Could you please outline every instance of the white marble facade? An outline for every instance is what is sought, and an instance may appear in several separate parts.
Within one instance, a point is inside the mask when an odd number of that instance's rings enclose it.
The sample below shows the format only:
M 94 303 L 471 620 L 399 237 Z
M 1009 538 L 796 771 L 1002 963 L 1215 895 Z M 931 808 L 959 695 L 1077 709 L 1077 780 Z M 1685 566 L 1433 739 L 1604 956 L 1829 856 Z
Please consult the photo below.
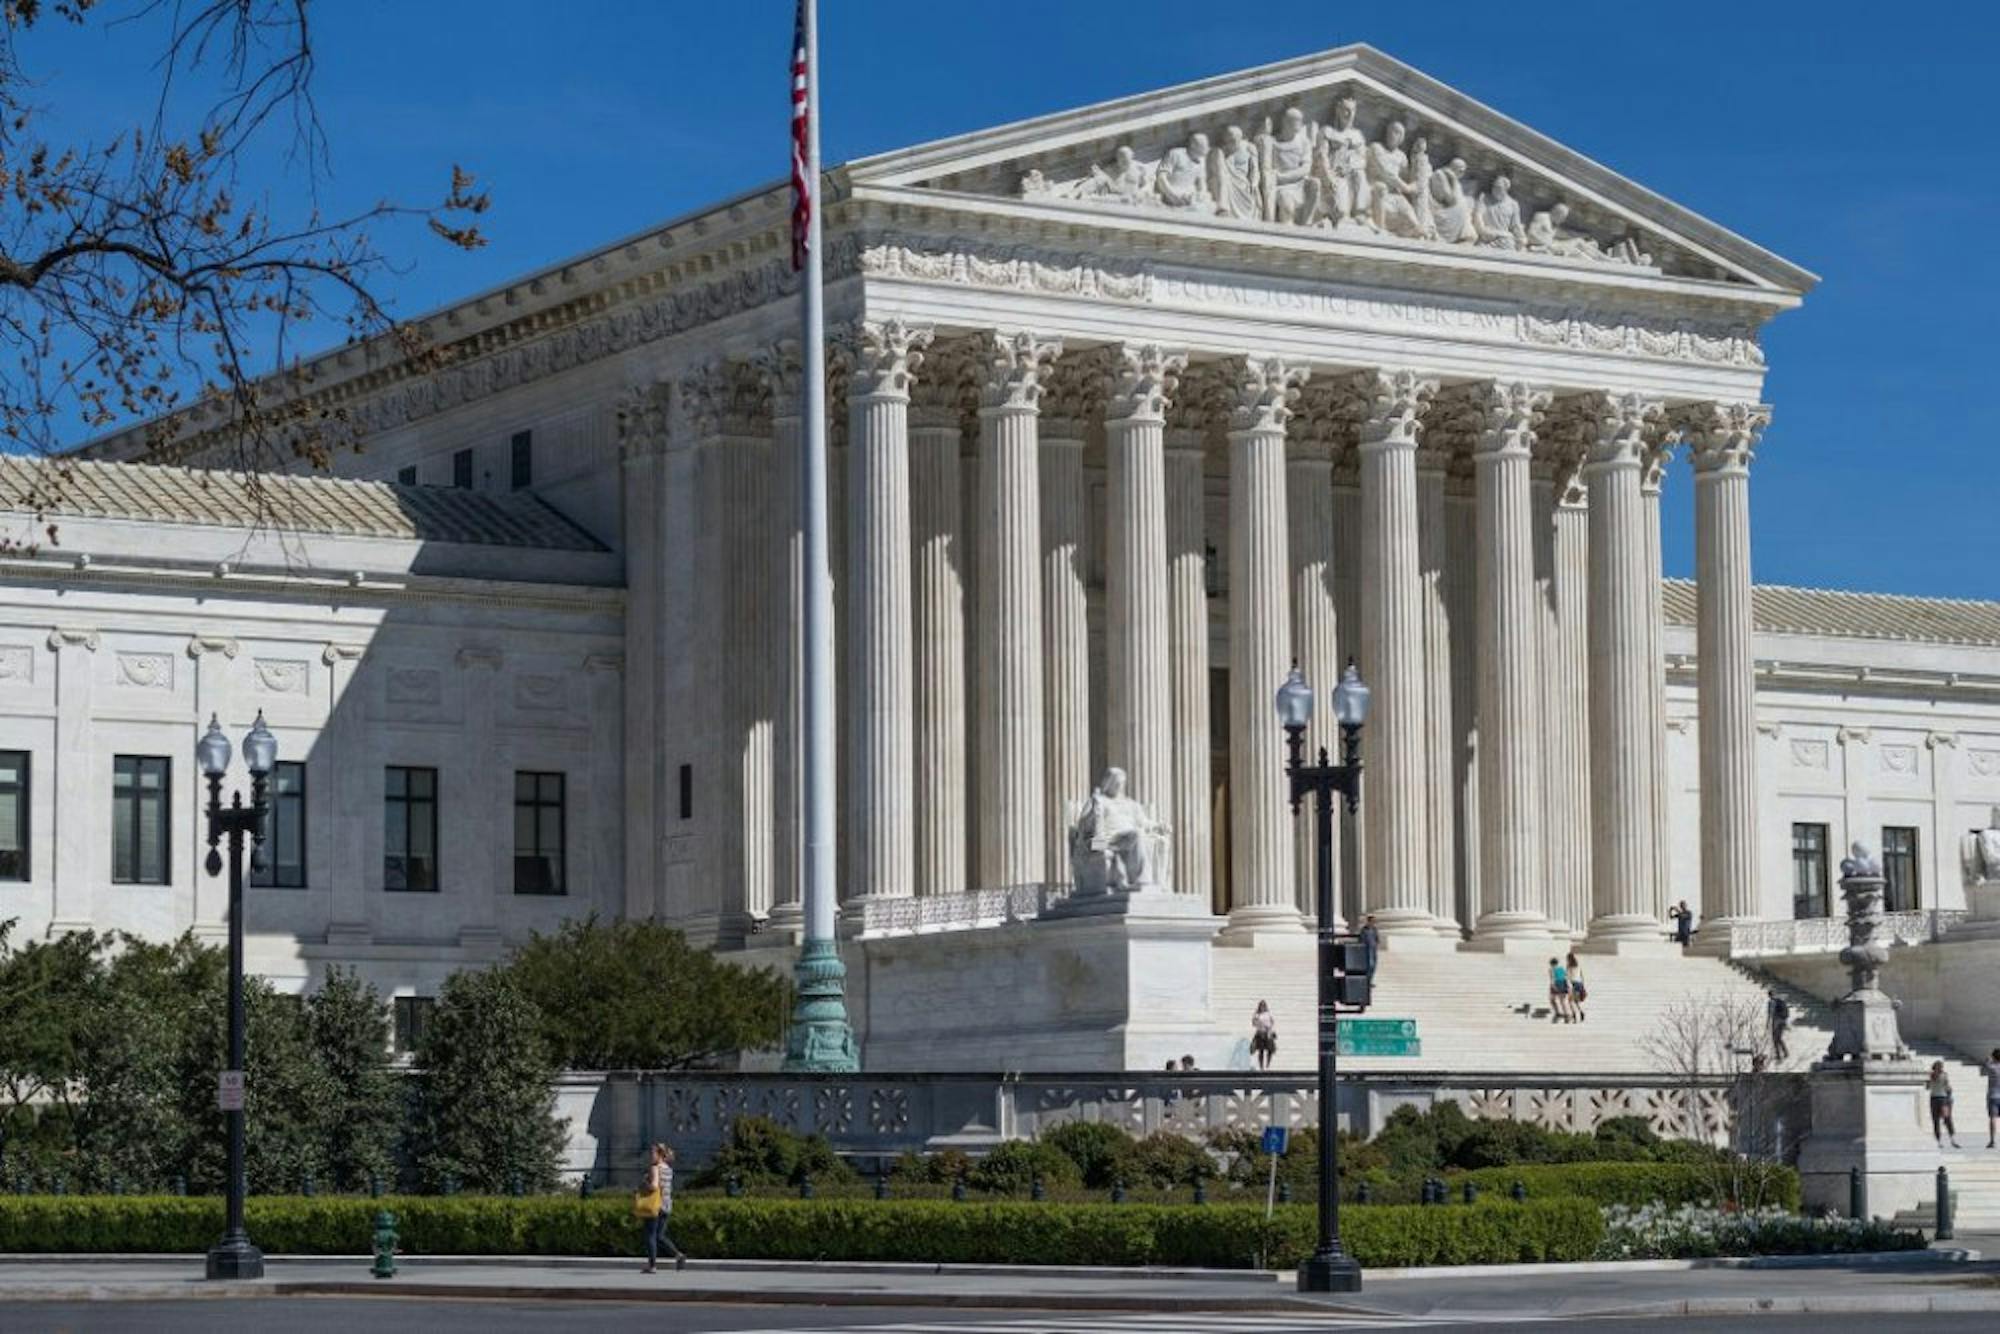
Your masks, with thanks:
M 1323 693 L 1350 655 L 1375 690 L 1361 827 L 1343 834 L 1344 913 L 1374 912 L 1395 948 L 1583 939 L 1610 950 L 1657 942 L 1666 903 L 1689 898 L 1723 944 L 1730 921 L 1790 912 L 1790 822 L 1828 812 L 1834 842 L 1891 814 L 1926 828 L 1926 902 L 1952 903 L 1950 832 L 2000 781 L 2000 663 L 1995 646 L 1753 631 L 1748 490 L 1764 425 L 1762 325 L 1801 303 L 1813 275 L 1370 49 L 1354 47 L 837 167 L 827 221 L 842 899 L 857 930 L 875 905 L 1046 885 L 1064 878 L 1064 813 L 1110 765 L 1173 831 L 1174 887 L 1222 916 L 1223 947 L 1299 930 L 1308 908 L 1270 697 L 1294 657 Z M 505 489 L 515 436 L 531 433 L 534 492 L 622 556 L 622 603 L 521 567 L 509 577 L 553 585 L 531 615 L 502 595 L 441 602 L 378 633 L 383 688 L 400 653 L 445 681 L 424 744 L 466 753 L 466 652 L 497 648 L 502 675 L 539 635 L 567 645 L 573 745 L 606 799 L 588 893 L 561 905 L 440 901 L 420 923 L 357 885 L 330 886 L 325 919 L 272 925 L 302 956 L 343 957 L 339 924 L 369 922 L 368 949 L 415 974 L 461 956 L 465 931 L 516 934 L 549 914 L 597 907 L 663 918 L 723 947 L 779 941 L 798 928 L 797 284 L 786 257 L 787 197 L 775 188 L 684 218 L 433 316 L 428 330 L 466 359 L 421 381 L 352 348 L 320 368 L 369 436 L 343 474 L 441 485 L 471 449 L 475 488 Z M 178 594 L 103 590 L 103 635 L 260 634 Z M 1695 488 L 1699 599 L 1659 584 L 1661 485 Z M 77 600 L 8 588 L 4 605 L 45 671 L 86 651 L 46 648 Z M 405 720 L 369 711 L 352 744 L 376 759 L 400 746 Z M 338 639 L 309 600 L 285 630 L 300 642 Z M 129 920 L 109 893 L 88 900 L 100 925 Z M 209 924 L 200 905 L 141 925 Z M 528 745 L 506 719 L 488 718 L 497 745 Z M 593 654 L 621 657 L 619 675 L 589 675 Z M 192 745 L 190 695 L 173 723 Z M 198 678 L 206 657 L 168 656 Z

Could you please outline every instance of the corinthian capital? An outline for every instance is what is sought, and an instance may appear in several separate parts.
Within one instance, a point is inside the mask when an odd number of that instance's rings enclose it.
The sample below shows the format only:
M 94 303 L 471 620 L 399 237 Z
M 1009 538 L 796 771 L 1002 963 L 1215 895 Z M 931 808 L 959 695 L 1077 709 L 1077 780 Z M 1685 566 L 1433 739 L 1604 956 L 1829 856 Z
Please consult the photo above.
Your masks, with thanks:
M 722 434 L 724 416 L 730 409 L 731 377 L 728 363 L 718 359 L 697 364 L 680 375 L 674 400 L 681 421 L 691 439 L 707 439 Z
M 1038 408 L 1042 382 L 1062 348 L 1060 340 L 1039 337 L 1028 330 L 990 331 L 979 339 L 980 372 L 979 383 L 980 405 L 983 410 L 1031 412 Z
M 1573 405 L 1579 424 L 1586 466 L 1639 465 L 1663 413 L 1661 401 L 1636 392 L 1595 392 L 1580 396 Z
M 794 339 L 781 339 L 756 349 L 750 356 L 750 364 L 770 399 L 773 417 L 794 418 L 801 416 L 803 381 L 800 343 Z
M 1763 404 L 1710 402 L 1690 406 L 1677 413 L 1677 421 L 1690 445 L 1697 475 L 1731 473 L 1746 470 L 1762 433 L 1771 419 L 1771 409 Z
M 977 399 L 973 381 L 975 370 L 973 350 L 964 340 L 932 344 L 923 354 L 922 374 L 915 377 L 911 386 L 911 422 L 912 426 L 962 429 L 976 411 Z
M 660 454 L 667 449 L 669 436 L 668 389 L 663 382 L 629 386 L 621 394 L 615 406 L 616 427 L 621 457 L 629 459 Z
M 1473 442 L 1474 454 L 1484 456 L 1526 456 L 1532 453 L 1543 417 L 1552 400 L 1550 392 L 1522 382 L 1489 382 L 1480 386 L 1476 401 L 1480 416 Z
M 1154 344 L 1126 344 L 1113 349 L 1105 384 L 1107 396 L 1106 417 L 1110 420 L 1163 422 L 1187 361 L 1185 354 L 1166 351 Z
M 843 329 L 836 339 L 836 356 L 849 376 L 851 397 L 908 397 L 912 374 L 923 364 L 923 349 L 933 340 L 930 328 L 911 326 L 896 318 L 883 321 L 860 321 Z
M 1227 364 L 1227 385 L 1230 429 L 1234 432 L 1282 431 L 1292 415 L 1302 385 L 1310 375 L 1307 368 L 1274 355 L 1252 355 Z
M 1355 381 L 1365 400 L 1360 421 L 1360 448 L 1364 451 L 1389 448 L 1415 448 L 1422 430 L 1424 410 L 1438 390 L 1438 382 L 1408 370 L 1390 371 L 1368 372 Z

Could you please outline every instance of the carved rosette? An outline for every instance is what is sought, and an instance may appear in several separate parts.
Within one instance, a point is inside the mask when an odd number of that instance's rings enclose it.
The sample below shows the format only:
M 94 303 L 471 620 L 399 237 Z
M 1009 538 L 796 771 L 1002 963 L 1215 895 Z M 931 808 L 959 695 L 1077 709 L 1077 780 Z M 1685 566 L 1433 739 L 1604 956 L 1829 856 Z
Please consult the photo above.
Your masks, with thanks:
M 1702 474 L 1746 472 L 1760 438 L 1771 419 L 1771 409 L 1763 404 L 1710 402 L 1691 406 L 1677 414 L 1677 422 L 1690 446 L 1696 472 Z
M 934 338 L 931 328 L 911 326 L 896 318 L 884 321 L 861 321 L 842 330 L 835 339 L 835 356 L 848 378 L 851 398 L 909 398 L 913 375 L 924 364 L 924 350 Z
M 1156 344 L 1127 344 L 1111 349 L 1110 363 L 1104 382 L 1107 419 L 1116 420 L 1165 422 L 1181 373 L 1186 369 L 1187 359 L 1184 353 L 1166 351 Z
M 981 337 L 979 391 L 981 412 L 1027 413 L 1038 410 L 1044 382 L 1063 348 L 1060 340 L 1042 337 L 1025 330 L 989 332 Z
M 1310 376 L 1307 368 L 1274 355 L 1263 354 L 1245 357 L 1229 363 L 1228 402 L 1231 433 L 1282 432 L 1293 414 L 1302 386 Z

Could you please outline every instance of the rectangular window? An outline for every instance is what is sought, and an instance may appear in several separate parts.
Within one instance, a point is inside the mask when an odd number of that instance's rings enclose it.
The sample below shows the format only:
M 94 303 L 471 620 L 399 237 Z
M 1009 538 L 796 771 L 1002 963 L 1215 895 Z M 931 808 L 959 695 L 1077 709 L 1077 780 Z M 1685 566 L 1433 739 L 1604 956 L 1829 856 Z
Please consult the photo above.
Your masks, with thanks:
M 114 756 L 113 847 L 112 878 L 115 883 L 161 885 L 169 883 L 170 843 L 170 760 L 165 757 Z
M 514 811 L 514 887 L 516 894 L 559 895 L 566 893 L 564 874 L 565 818 L 565 778 L 564 774 L 516 771 Z
M 1793 823 L 1792 828 L 1792 856 L 1794 872 L 1794 918 L 1826 917 L 1829 910 L 1828 894 L 1827 825 L 1822 823 Z
M 453 475 L 452 486 L 458 489 L 471 489 L 474 484 L 474 453 L 470 447 L 455 452 L 452 459 Z
M 29 840 L 30 818 L 30 754 L 25 751 L 0 751 L 0 881 L 24 882 L 30 879 Z
M 402 467 L 398 472 L 396 479 L 398 484 L 408 486 L 414 486 L 418 484 L 418 468 L 414 465 Z
M 692 769 L 691 764 L 681 764 L 678 770 L 678 800 L 679 818 L 683 820 L 691 819 L 693 814 Z
M 392 891 L 434 892 L 439 888 L 437 854 L 438 813 L 437 808 L 437 772 L 434 768 L 391 766 L 385 770 L 385 889 Z
M 517 491 L 533 485 L 533 462 L 532 431 L 516 432 L 511 438 L 511 488 Z
M 393 1030 L 393 1051 L 400 1056 L 413 1053 L 423 1040 L 435 1005 L 435 998 L 416 996 L 397 996 L 392 1000 Z
M 253 872 L 251 883 L 256 886 L 279 888 L 305 888 L 306 882 L 306 766 L 304 762 L 279 761 L 270 782 L 270 812 L 267 819 L 264 870 Z
M 1887 911 L 1910 911 L 1919 907 L 1920 883 L 1917 828 L 1888 826 L 1882 828 L 1882 860 L 1885 879 L 1885 907 Z

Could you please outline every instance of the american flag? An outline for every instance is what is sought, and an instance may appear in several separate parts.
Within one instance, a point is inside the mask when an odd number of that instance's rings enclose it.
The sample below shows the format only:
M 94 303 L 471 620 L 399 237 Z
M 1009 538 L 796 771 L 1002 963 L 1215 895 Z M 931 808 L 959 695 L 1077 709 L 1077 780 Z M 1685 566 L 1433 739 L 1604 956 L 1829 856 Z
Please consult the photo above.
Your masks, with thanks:
M 804 269 L 807 258 L 816 184 L 811 178 L 808 144 L 812 111 L 809 101 L 809 81 L 806 24 L 806 6 L 811 0 L 799 0 L 796 12 L 792 65 L 791 116 L 792 159 L 791 176 L 793 203 L 792 217 L 793 265 L 795 271 Z

